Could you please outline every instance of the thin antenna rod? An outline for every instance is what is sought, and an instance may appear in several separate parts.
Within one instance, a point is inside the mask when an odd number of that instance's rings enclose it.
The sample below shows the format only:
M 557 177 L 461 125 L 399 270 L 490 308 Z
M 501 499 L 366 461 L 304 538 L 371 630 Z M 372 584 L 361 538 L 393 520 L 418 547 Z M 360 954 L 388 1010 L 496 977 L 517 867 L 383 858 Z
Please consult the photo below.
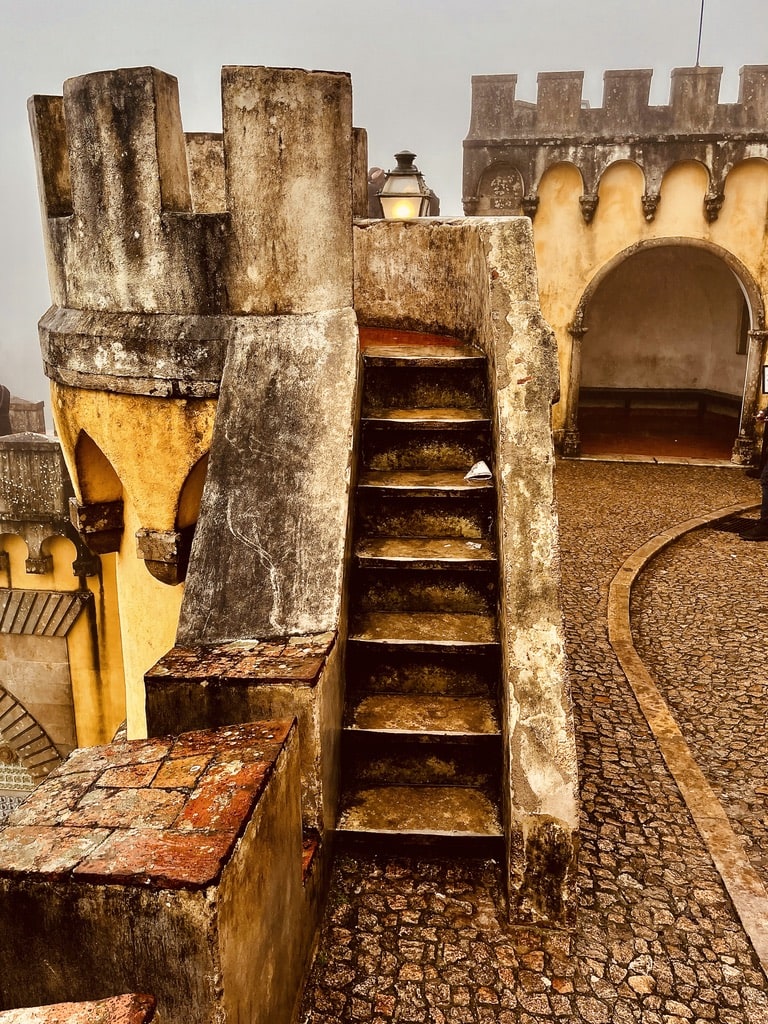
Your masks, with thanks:
M 699 24 L 697 49 L 696 60 L 696 67 L 700 67 L 700 59 L 702 35 L 705 0 L 701 0 L 700 20 Z

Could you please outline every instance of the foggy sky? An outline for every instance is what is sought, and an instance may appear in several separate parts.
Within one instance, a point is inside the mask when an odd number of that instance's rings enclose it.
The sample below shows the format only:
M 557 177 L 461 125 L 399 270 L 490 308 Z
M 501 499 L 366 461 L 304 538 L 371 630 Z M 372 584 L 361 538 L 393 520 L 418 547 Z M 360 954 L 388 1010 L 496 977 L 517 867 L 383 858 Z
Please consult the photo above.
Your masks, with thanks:
M 670 69 L 695 64 L 700 0 L 463 0 L 355 0 L 129 0 L 0 0 L 0 197 L 3 238 L 0 279 L 0 381 L 21 397 L 45 401 L 50 424 L 48 386 L 42 372 L 36 322 L 50 304 L 25 100 L 34 93 L 60 95 L 66 77 L 118 67 L 153 65 L 177 77 L 185 131 L 221 131 L 219 77 L 222 64 L 273 65 L 351 72 L 355 124 L 368 130 L 370 163 L 391 168 L 396 150 L 411 148 L 429 185 L 442 197 L 442 214 L 461 214 L 462 141 L 468 130 L 472 74 L 518 74 L 517 98 L 535 101 L 538 71 L 585 70 L 584 99 L 601 106 L 603 70 L 637 67 L 654 68 L 651 102 L 668 102 Z M 768 64 L 768 9 L 764 0 L 706 0 L 701 64 L 724 66 L 721 103 L 737 100 L 739 68 L 744 64 Z

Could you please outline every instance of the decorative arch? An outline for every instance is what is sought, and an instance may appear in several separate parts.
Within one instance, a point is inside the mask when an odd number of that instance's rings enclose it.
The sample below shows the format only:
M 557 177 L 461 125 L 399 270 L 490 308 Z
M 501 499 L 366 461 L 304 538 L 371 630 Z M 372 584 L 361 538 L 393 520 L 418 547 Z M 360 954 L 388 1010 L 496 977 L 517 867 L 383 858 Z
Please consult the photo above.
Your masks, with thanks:
M 572 339 L 563 442 L 563 454 L 572 457 L 579 456 L 580 441 L 577 421 L 581 382 L 582 343 L 588 329 L 585 320 L 590 304 L 601 285 L 617 267 L 639 252 L 657 248 L 681 247 L 702 249 L 717 257 L 732 273 L 745 299 L 750 319 L 745 380 L 738 434 L 733 451 L 733 461 L 744 464 L 752 461 L 755 445 L 754 418 L 758 402 L 762 357 L 768 334 L 765 329 L 765 302 L 761 291 L 753 275 L 740 259 L 728 250 L 707 239 L 683 236 L 642 239 L 618 253 L 597 270 L 584 289 L 568 329 Z
M 73 522 L 80 534 L 84 536 L 90 550 L 98 554 L 104 554 L 119 551 L 123 529 L 123 486 L 110 461 L 86 431 L 80 430 L 74 452 L 77 481 L 82 501 L 73 510 Z

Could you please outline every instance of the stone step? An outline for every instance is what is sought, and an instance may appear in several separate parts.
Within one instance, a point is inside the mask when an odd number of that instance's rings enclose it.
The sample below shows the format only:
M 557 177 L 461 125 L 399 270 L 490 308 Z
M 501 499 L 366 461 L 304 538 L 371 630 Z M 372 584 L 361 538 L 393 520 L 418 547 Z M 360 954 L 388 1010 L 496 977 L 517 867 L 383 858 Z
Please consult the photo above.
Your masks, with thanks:
M 496 569 L 497 561 L 494 548 L 487 539 L 475 540 L 453 537 L 362 537 L 357 541 L 354 551 L 355 563 L 362 568 L 404 568 L 437 570 L 442 569 L 460 569 L 464 571 Z
M 363 353 L 365 367 L 404 367 L 410 369 L 417 367 L 428 368 L 442 368 L 446 366 L 466 368 L 472 366 L 484 368 L 486 356 L 475 347 L 454 340 L 452 344 L 415 343 L 371 344 L 366 346 Z
M 429 365 L 410 365 L 382 362 L 372 365 L 366 363 L 362 408 L 363 418 L 378 418 L 389 411 L 411 409 L 430 410 L 463 409 L 473 411 L 487 408 L 487 394 L 485 368 L 481 361 L 472 360 L 468 362 L 454 361 L 434 361 Z
M 366 732 L 408 734 L 418 734 L 422 736 L 435 736 L 470 737 L 500 734 L 500 727 L 495 702 L 485 697 L 466 697 L 398 694 L 368 694 L 360 697 L 349 706 L 346 729 Z
M 436 470 L 422 469 L 400 470 L 365 470 L 361 474 L 358 481 L 358 492 L 371 491 L 382 497 L 406 497 L 410 498 L 427 497 L 464 497 L 477 493 L 491 494 L 495 485 L 493 479 L 465 480 L 465 473 L 460 470 Z
M 411 426 L 405 429 L 398 425 L 374 426 L 369 425 L 364 428 L 361 450 L 363 466 L 372 470 L 424 469 L 435 470 L 462 470 L 464 474 L 476 463 L 482 460 L 488 463 L 491 459 L 490 430 L 470 426 L 464 429 L 454 429 L 428 428 L 416 429 Z
M 338 827 L 340 838 L 351 838 L 376 843 L 378 847 L 389 840 L 397 840 L 396 845 L 439 843 L 441 852 L 449 853 L 455 840 L 484 849 L 501 841 L 503 835 L 498 807 L 495 801 L 481 789 L 455 786 L 385 786 L 363 787 L 345 792 Z
M 467 572 L 454 568 L 446 568 L 439 573 L 428 569 L 396 567 L 392 568 L 360 568 L 355 575 L 351 590 L 352 607 L 362 613 L 370 612 L 464 614 L 492 615 L 496 611 L 497 597 L 497 581 L 494 572 Z
M 495 800 L 498 796 L 502 750 L 500 734 L 452 734 L 446 733 L 422 734 L 402 732 L 379 732 L 363 730 L 345 729 L 342 734 L 342 755 L 346 776 L 359 786 L 400 785 L 461 786 L 481 789 Z
M 437 491 L 417 496 L 402 490 L 383 491 L 371 486 L 357 490 L 357 535 L 374 538 L 391 537 L 409 538 L 446 537 L 479 541 L 493 536 L 494 492 L 492 488 L 468 491 L 460 497 Z
M 381 645 L 352 642 L 347 649 L 347 700 L 369 693 L 419 694 L 496 697 L 500 675 L 500 649 L 496 647 L 445 648 L 433 647 L 420 652 L 401 645 L 385 648 Z
M 480 649 L 497 647 L 499 643 L 495 616 L 470 614 L 410 613 L 372 612 L 355 616 L 348 640 L 354 643 L 363 643 L 391 647 L 406 646 L 414 650 L 467 649 Z
M 399 409 L 380 409 L 368 416 L 363 417 L 361 421 L 364 427 L 397 427 L 404 430 L 410 429 L 414 431 L 428 429 L 447 431 L 456 430 L 463 430 L 469 427 L 484 429 L 490 429 L 490 420 L 481 408 L 415 408 L 410 407 Z

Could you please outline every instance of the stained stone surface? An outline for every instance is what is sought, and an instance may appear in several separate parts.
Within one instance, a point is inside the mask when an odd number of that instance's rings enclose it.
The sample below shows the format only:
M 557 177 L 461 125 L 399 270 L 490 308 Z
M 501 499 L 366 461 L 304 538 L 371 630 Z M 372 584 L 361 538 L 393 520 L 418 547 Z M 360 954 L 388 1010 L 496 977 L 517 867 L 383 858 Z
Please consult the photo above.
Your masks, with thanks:
M 768 1024 L 768 984 L 607 641 L 606 609 L 608 585 L 627 555 L 664 529 L 702 512 L 760 497 L 757 485 L 735 469 L 564 461 L 557 470 L 567 642 L 576 713 L 582 807 L 578 925 L 571 931 L 512 928 L 506 923 L 500 873 L 493 862 L 343 857 L 339 859 L 319 951 L 305 994 L 301 1024 L 349 1022 L 490 1022 L 506 1024 L 570 1021 L 589 1024 Z M 743 657 L 754 689 L 754 660 L 763 648 L 727 609 L 742 603 L 760 621 L 764 575 L 754 563 L 765 557 L 766 546 L 704 531 L 708 561 L 695 546 L 675 545 L 667 572 L 671 586 L 657 601 L 668 605 L 662 630 L 641 610 L 641 622 L 658 657 L 680 662 L 689 577 L 713 602 L 700 624 L 702 644 L 708 631 L 716 642 L 708 657 L 726 662 L 737 696 L 721 727 L 719 701 L 689 691 L 683 675 L 680 697 L 694 720 L 707 719 L 712 732 L 731 733 L 729 760 L 738 774 L 746 746 L 755 746 L 754 763 L 765 773 L 751 726 L 765 708 L 738 715 L 751 691 L 740 684 Z M 702 741 L 696 752 L 707 775 L 719 759 L 724 737 L 709 746 Z M 722 547 L 727 554 L 713 569 L 709 556 Z M 685 583 L 677 588 L 671 583 L 679 572 Z

